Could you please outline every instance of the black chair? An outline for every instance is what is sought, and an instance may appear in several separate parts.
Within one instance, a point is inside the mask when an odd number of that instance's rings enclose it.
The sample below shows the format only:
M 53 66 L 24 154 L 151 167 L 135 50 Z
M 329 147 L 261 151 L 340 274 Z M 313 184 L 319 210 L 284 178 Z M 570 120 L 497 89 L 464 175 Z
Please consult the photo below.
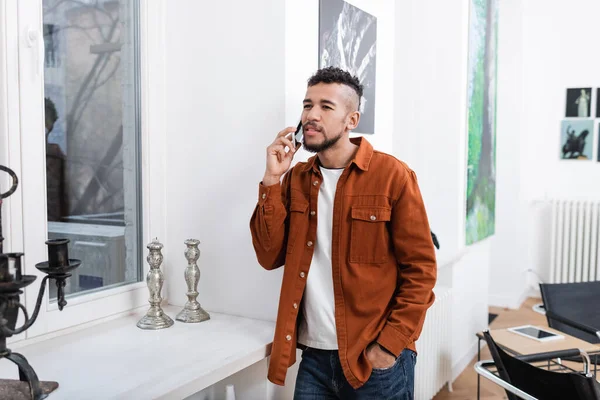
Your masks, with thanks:
M 600 313 L 599 309 L 600 299 L 600 281 L 595 281 L 591 282 L 547 284 L 541 283 L 539 284 L 547 320 L 549 326 L 555 329 L 588 342 L 596 344 L 600 342 Z
M 509 400 L 516 400 L 520 399 L 533 400 L 600 400 L 600 385 L 589 372 L 589 361 L 586 353 L 577 349 L 565 350 L 517 357 L 509 355 L 495 343 L 487 329 L 483 334 L 492 355 L 493 361 L 481 361 L 475 364 L 475 370 L 479 374 L 504 388 Z M 584 373 L 570 372 L 559 372 L 538 367 L 529 363 L 553 360 L 560 358 L 579 356 L 584 359 Z M 493 367 L 497 369 L 497 374 L 492 372 Z

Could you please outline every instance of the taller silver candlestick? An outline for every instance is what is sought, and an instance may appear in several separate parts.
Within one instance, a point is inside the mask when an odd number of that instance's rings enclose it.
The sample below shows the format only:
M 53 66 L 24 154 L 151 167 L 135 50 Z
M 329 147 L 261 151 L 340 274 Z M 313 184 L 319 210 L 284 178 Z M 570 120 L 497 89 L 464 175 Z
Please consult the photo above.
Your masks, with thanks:
M 162 311 L 161 304 L 162 300 L 161 291 L 164 281 L 164 275 L 160 268 L 163 258 L 161 251 L 163 245 L 155 238 L 152 242 L 147 245 L 149 253 L 146 259 L 150 266 L 150 269 L 147 275 L 146 280 L 150 295 L 149 301 L 150 307 L 146 314 L 137 324 L 140 329 L 154 330 L 167 328 L 173 325 L 174 321 Z
M 200 271 L 197 265 L 197 261 L 200 255 L 200 251 L 198 248 L 200 241 L 195 239 L 189 239 L 185 241 L 187 247 L 184 254 L 188 262 L 184 274 L 188 289 L 187 294 L 188 300 L 184 307 L 176 317 L 177 320 L 188 323 L 195 323 L 204 321 L 210 319 L 210 315 L 203 309 L 196 299 L 199 293 L 198 294 L 197 288 L 200 277 Z

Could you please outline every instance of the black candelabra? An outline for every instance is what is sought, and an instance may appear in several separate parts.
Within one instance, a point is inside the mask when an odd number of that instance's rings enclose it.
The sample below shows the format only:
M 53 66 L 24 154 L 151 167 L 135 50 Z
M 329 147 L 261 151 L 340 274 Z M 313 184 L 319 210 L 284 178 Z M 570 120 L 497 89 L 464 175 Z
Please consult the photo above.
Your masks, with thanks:
M 64 290 L 67 278 L 71 276 L 70 272 L 80 265 L 81 260 L 69 259 L 68 254 L 68 239 L 56 239 L 46 241 L 48 256 L 48 261 L 41 262 L 35 265 L 38 270 L 46 274 L 41 283 L 34 311 L 30 318 L 26 308 L 20 301 L 20 295 L 23 294 L 23 289 L 35 281 L 38 276 L 22 274 L 22 258 L 25 253 L 3 253 L 3 246 L 1 210 L 2 201 L 14 193 L 18 185 L 18 180 L 16 174 L 8 168 L 0 165 L 0 170 L 8 173 L 12 179 L 12 186 L 6 193 L 0 193 L 0 359 L 5 358 L 15 363 L 18 367 L 20 381 L 28 382 L 31 399 L 36 400 L 44 399 L 48 395 L 43 393 L 36 373 L 25 357 L 8 349 L 6 345 L 7 338 L 24 332 L 33 325 L 39 313 L 48 279 L 54 279 L 58 288 L 57 298 L 59 310 L 63 309 L 66 304 Z M 23 312 L 25 321 L 23 325 L 17 328 L 16 326 L 19 310 Z

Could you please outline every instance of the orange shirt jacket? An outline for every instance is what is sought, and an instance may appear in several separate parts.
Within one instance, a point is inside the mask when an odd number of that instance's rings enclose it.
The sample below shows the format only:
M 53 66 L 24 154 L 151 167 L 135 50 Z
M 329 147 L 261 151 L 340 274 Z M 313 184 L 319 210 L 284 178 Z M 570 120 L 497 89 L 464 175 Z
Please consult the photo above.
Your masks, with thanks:
M 366 346 L 375 341 L 398 357 L 405 347 L 415 351 L 415 342 L 421 333 L 427 309 L 434 303 L 433 289 L 437 276 L 436 257 L 427 216 L 415 173 L 404 163 L 387 154 L 376 151 L 364 137 L 350 139 L 360 147 L 353 160 L 340 176 L 334 200 L 332 239 L 332 270 L 334 286 L 335 314 L 340 361 L 346 378 L 354 388 L 360 388 L 368 379 L 373 368 L 366 356 Z M 317 197 L 322 180 L 317 157 L 313 156 L 306 162 L 299 162 L 285 174 L 281 183 L 269 186 L 259 185 L 259 198 L 250 222 L 253 244 L 259 264 L 269 271 L 285 265 L 268 377 L 275 384 L 284 385 L 287 369 L 296 362 L 297 332 L 301 304 L 313 253 L 319 216 Z

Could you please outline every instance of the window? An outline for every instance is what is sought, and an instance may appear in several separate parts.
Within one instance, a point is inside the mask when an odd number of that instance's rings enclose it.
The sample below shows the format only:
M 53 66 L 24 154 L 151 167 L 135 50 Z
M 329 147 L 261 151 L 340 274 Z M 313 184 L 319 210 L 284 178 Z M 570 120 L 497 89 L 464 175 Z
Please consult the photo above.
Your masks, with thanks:
M 137 30 L 138 10 L 137 1 L 91 0 L 43 0 L 44 68 L 44 94 L 48 239 L 69 238 L 69 257 L 82 260 L 81 266 L 75 270 L 65 289 L 67 297 L 140 281 L 142 277 L 140 175 L 140 159 L 138 60 L 139 47 Z M 51 298 L 56 299 L 56 286 L 51 284 Z
M 165 103 L 165 0 L 31 0 L 26 2 L 10 0 L 0 10 L 0 128 L 0 162 L 14 170 L 19 177 L 20 186 L 2 209 L 6 251 L 24 252 L 24 273 L 39 278 L 24 290 L 21 301 L 32 315 L 43 275 L 34 265 L 48 259 L 46 240 L 64 236 L 71 240 L 70 257 L 81 259 L 82 264 L 68 282 L 66 307 L 60 312 L 55 300 L 57 290 L 52 280 L 48 284 L 37 321 L 23 334 L 10 338 L 10 342 L 37 337 L 128 312 L 135 308 L 148 306 L 148 287 L 143 279 L 148 271 L 145 245 L 155 237 L 166 242 L 164 158 L 166 138 Z

